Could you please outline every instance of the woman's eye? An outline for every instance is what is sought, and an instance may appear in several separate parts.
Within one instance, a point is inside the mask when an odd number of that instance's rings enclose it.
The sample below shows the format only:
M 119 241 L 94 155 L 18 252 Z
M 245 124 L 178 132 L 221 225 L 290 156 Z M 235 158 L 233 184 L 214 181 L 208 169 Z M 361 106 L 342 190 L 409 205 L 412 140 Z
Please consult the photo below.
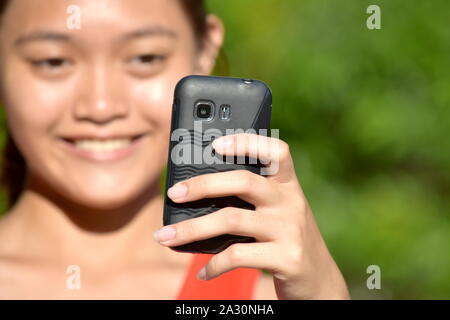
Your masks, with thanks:
M 166 56 L 162 55 L 150 54 L 140 54 L 142 55 L 137 55 L 127 60 L 128 70 L 133 74 L 140 77 L 148 77 L 154 75 L 163 70 L 165 64 Z
M 62 67 L 67 64 L 68 64 L 68 61 L 66 59 L 62 58 L 47 58 L 49 59 L 33 60 L 30 62 L 35 66 L 40 68 L 57 69 Z
M 133 63 L 134 62 L 138 62 L 140 64 L 152 64 L 156 62 L 162 61 L 164 58 L 164 56 L 160 55 L 149 54 L 145 54 L 143 55 L 139 55 L 132 58 Z

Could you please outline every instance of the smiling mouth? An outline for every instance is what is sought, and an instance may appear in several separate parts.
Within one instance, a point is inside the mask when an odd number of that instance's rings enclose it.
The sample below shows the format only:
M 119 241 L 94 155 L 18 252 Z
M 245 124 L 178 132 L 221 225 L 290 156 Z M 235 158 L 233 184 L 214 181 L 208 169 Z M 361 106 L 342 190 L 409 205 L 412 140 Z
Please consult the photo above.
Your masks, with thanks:
M 59 140 L 66 149 L 85 159 L 96 161 L 108 161 L 119 160 L 132 153 L 144 138 L 146 134 L 137 135 L 126 137 L 100 137 L 102 138 L 94 137 L 80 137 L 75 138 L 61 137 Z
M 142 134 L 135 136 L 131 137 L 113 138 L 61 138 L 61 139 L 79 149 L 96 152 L 103 152 L 119 150 L 127 147 L 134 143 L 137 140 L 141 138 L 144 134 Z

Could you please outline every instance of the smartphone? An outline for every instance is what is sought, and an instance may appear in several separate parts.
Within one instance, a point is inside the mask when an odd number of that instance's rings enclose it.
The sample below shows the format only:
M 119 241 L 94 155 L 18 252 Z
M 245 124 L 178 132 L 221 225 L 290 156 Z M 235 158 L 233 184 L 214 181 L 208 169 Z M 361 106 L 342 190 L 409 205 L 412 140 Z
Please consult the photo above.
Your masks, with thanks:
M 175 203 L 167 195 L 167 190 L 176 183 L 197 175 L 243 169 L 259 174 L 263 164 L 257 159 L 248 157 L 236 156 L 232 157 L 216 154 L 211 144 L 214 139 L 227 134 L 246 132 L 270 136 L 270 128 L 272 101 L 271 89 L 261 80 L 211 76 L 190 75 L 181 79 L 175 87 L 172 113 L 164 205 L 163 224 L 167 225 L 209 214 L 225 207 L 236 207 L 248 209 L 256 209 L 253 205 L 235 196 L 228 196 L 217 198 L 205 198 L 200 200 L 182 203 Z M 240 235 L 225 234 L 214 237 L 170 248 L 176 251 L 196 253 L 219 253 L 235 242 L 255 242 L 254 238 Z

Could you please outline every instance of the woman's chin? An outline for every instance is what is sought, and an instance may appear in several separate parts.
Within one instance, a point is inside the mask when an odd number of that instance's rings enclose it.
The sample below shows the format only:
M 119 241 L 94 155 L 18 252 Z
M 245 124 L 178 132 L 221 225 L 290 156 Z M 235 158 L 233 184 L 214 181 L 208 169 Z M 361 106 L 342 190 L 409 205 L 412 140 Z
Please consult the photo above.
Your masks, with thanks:
M 116 190 L 100 189 L 85 188 L 85 189 L 71 196 L 73 202 L 79 205 L 98 210 L 107 210 L 120 209 L 128 204 L 132 203 L 136 204 L 136 199 L 140 194 L 139 189 L 129 188 L 131 189 L 117 188 Z
M 46 196 L 52 201 L 58 202 L 61 207 L 67 206 L 91 208 L 95 210 L 110 210 L 128 207 L 131 205 L 136 206 L 141 206 L 150 200 L 156 193 L 160 193 L 160 168 L 154 168 L 150 167 L 143 176 L 143 170 L 135 170 L 142 173 L 139 174 L 131 170 L 126 173 L 121 172 L 114 174 L 107 172 L 90 172 L 86 173 L 82 170 L 74 175 L 72 170 L 64 177 L 56 174 L 38 175 L 33 175 L 33 185 L 40 190 L 47 189 Z M 44 184 L 49 187 L 43 188 Z M 47 179 L 42 178 L 46 175 Z

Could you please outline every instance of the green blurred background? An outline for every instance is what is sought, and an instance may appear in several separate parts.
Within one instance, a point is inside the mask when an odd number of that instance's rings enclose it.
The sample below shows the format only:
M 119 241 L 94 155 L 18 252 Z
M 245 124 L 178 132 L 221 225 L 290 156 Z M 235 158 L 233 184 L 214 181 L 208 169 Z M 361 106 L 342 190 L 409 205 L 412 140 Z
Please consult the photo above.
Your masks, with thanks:
M 450 0 L 388 0 L 384 1 L 344 0 L 239 0 L 233 1 L 207 0 L 210 10 L 222 18 L 226 28 L 224 52 L 227 59 L 221 59 L 215 74 L 262 79 L 269 84 L 273 92 L 273 128 L 280 128 L 280 138 L 290 143 L 298 175 L 331 252 L 347 280 L 353 298 L 380 299 L 450 298 Z M 368 30 L 366 8 L 373 3 L 381 7 L 381 30 Z M 381 290 L 368 290 L 366 268 L 373 263 L 381 268 Z
M 450 4 L 449 0 L 388 0 L 384 1 L 346 0 L 207 0 L 209 9 L 223 19 L 226 29 L 224 52 L 214 74 L 261 79 L 268 83 L 273 93 L 273 128 L 280 128 L 280 138 L 290 143 L 299 178 L 330 250 L 348 283 L 353 298 L 381 299 L 450 298 Z M 373 3 L 381 7 L 381 30 L 368 30 L 366 8 Z M 381 290 L 369 290 L 366 286 L 368 265 L 378 265 L 381 269 Z M 1 212 L 5 211 L 4 195 L 0 195 Z M 4 128 L 0 133 L 2 146 L 5 138 Z

